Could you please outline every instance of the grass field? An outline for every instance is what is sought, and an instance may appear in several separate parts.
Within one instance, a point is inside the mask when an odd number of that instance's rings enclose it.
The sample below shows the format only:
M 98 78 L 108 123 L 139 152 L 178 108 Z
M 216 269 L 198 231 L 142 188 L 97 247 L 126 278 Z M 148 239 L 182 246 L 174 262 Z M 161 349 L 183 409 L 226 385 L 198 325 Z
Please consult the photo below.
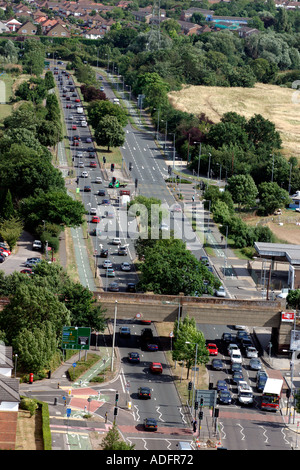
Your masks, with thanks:
M 252 88 L 244 88 L 236 87 L 232 88 L 197 86 L 186 86 L 180 91 L 169 93 L 169 99 L 174 108 L 197 115 L 203 113 L 214 122 L 219 122 L 223 114 L 227 112 L 235 112 L 242 115 L 248 119 L 255 114 L 260 114 L 275 124 L 277 131 L 279 131 L 283 142 L 283 153 L 287 156 L 295 156 L 300 160 L 300 95 L 295 89 L 282 88 L 278 86 L 258 83 Z

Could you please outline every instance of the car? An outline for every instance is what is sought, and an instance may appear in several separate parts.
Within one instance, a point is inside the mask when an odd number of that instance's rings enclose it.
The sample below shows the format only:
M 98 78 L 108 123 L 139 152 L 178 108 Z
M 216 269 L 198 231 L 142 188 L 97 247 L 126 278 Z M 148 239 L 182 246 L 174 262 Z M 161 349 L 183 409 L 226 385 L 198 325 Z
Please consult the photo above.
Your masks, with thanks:
M 276 298 L 282 299 L 286 299 L 290 291 L 290 289 L 288 288 L 283 288 L 281 292 L 281 294 L 280 292 L 277 296 L 276 294 Z
M 237 344 L 233 343 L 230 343 L 227 349 L 229 355 L 231 355 L 233 351 L 239 351 L 240 353 L 240 350 Z
M 92 143 L 92 138 L 88 137 L 86 139 L 86 143 Z M 92 148 L 91 146 L 92 150 L 93 152 L 94 150 L 93 146 Z
M 75 140 L 74 142 L 73 140 L 73 145 L 77 147 L 79 146 L 79 141 Z
M 257 372 L 256 376 L 256 380 L 258 380 L 263 377 L 267 379 L 268 377 L 268 376 L 265 370 L 261 369 Z
M 100 217 L 98 216 L 93 216 L 91 222 L 94 223 L 99 223 L 100 221 Z
M 90 211 L 91 216 L 92 215 L 96 215 L 97 213 L 97 208 L 91 208 Z
M 171 211 L 174 212 L 182 212 L 182 209 L 180 205 L 178 204 L 176 204 L 172 206 Z
M 212 368 L 215 370 L 223 370 L 223 363 L 221 359 L 213 359 L 212 362 Z
M 72 126 L 72 130 L 77 130 L 77 127 L 74 123 Z
M 231 379 L 234 384 L 238 385 L 240 381 L 244 381 L 244 377 L 242 372 L 235 371 L 232 376 L 232 379 Z
M 154 352 L 152 351 L 157 351 L 158 349 L 158 345 L 153 343 L 147 343 L 146 346 L 146 350 L 150 351 Z
M 108 250 L 106 249 L 101 249 L 100 256 L 100 257 L 105 258 L 109 257 L 108 256 Z
M 146 430 L 153 431 L 157 431 L 157 421 L 153 418 L 145 418 L 144 421 L 144 429 Z
M 241 343 L 241 347 L 245 352 L 247 348 L 253 346 L 252 342 L 250 338 L 251 337 L 244 337 L 245 338 L 242 338 Z
M 102 205 L 110 205 L 110 200 L 108 199 L 103 199 L 102 201 Z
M 260 360 L 256 358 L 252 358 L 249 363 L 249 365 L 250 369 L 255 370 L 260 370 L 262 367 L 261 361 Z
M 215 295 L 218 297 L 226 297 L 226 292 L 224 287 L 222 286 L 221 286 L 215 291 Z
M 75 98 L 75 103 L 80 103 L 80 99 L 78 97 L 76 100 Z
M 127 247 L 125 246 L 119 246 L 118 251 L 118 255 L 125 256 L 127 255 Z
M 4 257 L 1 253 L 0 255 L 0 263 L 3 263 L 5 260 L 6 259 L 5 256 Z
M 71 114 L 69 117 L 69 120 L 73 120 L 74 118 L 73 114 L 72 116 Z
M 209 352 L 210 355 L 218 355 L 218 349 L 215 343 L 208 343 L 206 347 Z
M 246 348 L 246 357 L 249 358 L 258 358 L 258 352 L 254 346 L 250 346 Z
M 114 218 L 114 212 L 112 211 L 106 211 L 104 215 L 106 215 L 104 216 L 111 219 Z
M 34 251 L 38 251 L 42 250 L 42 242 L 39 240 L 34 240 L 32 247 L 32 248 Z
M 105 196 L 105 194 L 106 194 L 104 189 L 100 189 L 97 194 L 100 196 Z
M 151 389 L 148 387 L 139 387 L 138 392 L 138 397 L 145 399 L 143 398 L 151 399 Z
M 104 261 L 103 266 L 104 269 L 111 268 L 112 266 L 112 262 L 108 259 Z
M 234 363 L 240 363 L 241 365 L 242 361 L 242 356 L 240 352 L 238 352 L 234 351 L 234 353 L 233 351 L 230 357 L 231 362 Z
M 92 168 L 96 168 L 97 167 L 97 163 L 95 161 L 91 161 L 90 163 L 90 167 Z
M 136 285 L 133 283 L 128 283 L 127 286 L 126 290 L 128 291 L 126 292 L 134 292 L 132 293 L 136 292 Z
M 25 268 L 21 270 L 20 273 L 31 275 L 33 274 L 33 270 L 30 268 Z
M 106 276 L 109 277 L 115 277 L 115 272 L 114 268 L 110 267 L 108 268 L 107 268 L 106 272 Z
M 143 319 L 143 318 L 140 320 L 141 324 L 145 324 L 150 325 L 151 324 L 151 320 L 147 319 Z
M 28 268 L 34 267 L 37 263 L 41 262 L 41 259 L 34 259 L 30 260 L 27 260 L 25 263 L 25 267 L 30 267 Z
M 80 168 L 84 168 L 84 162 L 83 161 L 79 161 L 78 163 L 78 167 Z
M 85 185 L 84 188 L 84 192 L 91 192 L 91 186 L 87 185 Z
M 243 325 L 235 325 L 235 329 L 238 330 L 244 330 L 247 328 Z
M 88 176 L 88 172 L 84 171 L 82 173 L 82 177 L 85 178 L 89 177 Z
M 111 243 L 114 245 L 120 245 L 121 243 L 121 242 L 120 238 L 115 237 L 112 241 Z
M 222 335 L 222 341 L 227 344 L 233 343 L 235 341 L 236 337 L 230 333 L 224 332 Z
M 209 266 L 209 260 L 207 256 L 201 256 L 200 258 L 200 262 L 204 264 L 205 266 Z
M 98 176 L 97 176 L 95 180 L 95 183 L 100 184 L 102 183 L 102 178 Z
M 138 353 L 136 352 L 132 352 L 128 353 L 128 361 L 131 363 L 140 363 L 140 357 Z
M 10 256 L 8 255 L 12 253 L 9 251 L 9 252 L 5 249 L 1 247 L 0 248 L 0 252 L 2 256 L 6 257 Z
M 127 262 L 123 262 L 121 265 L 121 270 L 124 271 L 131 271 L 131 265 Z
M 160 228 L 161 231 L 167 231 L 169 230 L 169 226 L 165 223 L 161 223 L 159 228 Z
M 252 388 L 248 385 L 246 381 L 240 381 L 238 387 L 238 401 L 242 404 L 248 405 L 252 405 L 253 401 L 253 395 Z
M 223 391 L 228 391 L 228 387 L 226 381 L 224 380 L 218 380 L 217 383 L 216 387 L 218 392 Z
M 160 374 L 164 371 L 163 370 L 161 363 L 157 362 L 152 362 L 150 365 L 150 371 L 153 373 Z
M 232 397 L 230 391 L 223 390 L 219 392 L 218 396 L 218 400 L 220 404 L 231 404 L 232 402 Z
M 232 373 L 237 372 L 242 372 L 242 364 L 240 363 L 231 363 L 231 371 Z
M 131 335 L 131 331 L 129 327 L 126 327 L 124 326 L 119 328 L 119 335 L 123 337 L 130 337 Z
M 265 377 L 266 376 L 262 376 L 257 380 L 256 385 L 256 387 L 258 392 L 263 392 L 266 382 L 268 378 L 267 376 Z
M 114 283 L 109 284 L 108 289 L 109 291 L 114 292 L 119 292 L 120 288 L 119 289 L 119 284 L 116 282 L 112 282 Z

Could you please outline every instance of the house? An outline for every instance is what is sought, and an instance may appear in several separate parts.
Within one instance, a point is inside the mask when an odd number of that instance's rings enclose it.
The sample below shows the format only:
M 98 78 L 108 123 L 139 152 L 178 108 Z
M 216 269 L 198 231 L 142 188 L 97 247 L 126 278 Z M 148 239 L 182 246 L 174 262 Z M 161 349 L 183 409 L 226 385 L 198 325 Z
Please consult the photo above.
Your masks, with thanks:
M 22 23 L 15 19 L 11 19 L 4 24 L 9 28 L 10 32 L 16 32 L 22 25 Z
M 10 29 L 8 27 L 4 22 L 0 21 L 0 33 L 5 33 L 10 32 Z
M 51 28 L 47 33 L 46 36 L 51 37 L 70 37 L 70 33 L 69 32 L 65 27 L 60 24 L 57 24 Z
M 35 35 L 37 32 L 37 26 L 32 23 L 33 22 L 28 21 L 25 23 L 17 30 L 18 34 L 27 35 Z
M 181 13 L 180 20 L 182 21 L 186 21 L 190 20 L 194 13 L 198 13 L 204 16 L 205 20 L 207 20 L 213 16 L 214 12 L 213 10 L 204 9 L 193 7 L 187 10 L 183 10 Z
M 139 22 L 143 22 L 149 24 L 152 16 L 152 13 L 147 11 L 141 10 L 137 11 L 131 11 L 131 13 L 134 17 L 134 20 Z
M 259 34 L 260 31 L 259 30 L 255 28 L 252 28 L 245 26 L 242 27 L 237 29 L 237 31 L 239 35 L 239 37 L 244 38 L 252 36 L 254 34 Z
M 12 348 L 10 347 L 1 345 L 0 348 L 0 446 L 1 450 L 15 450 L 17 425 L 18 413 L 20 400 L 19 387 L 19 380 L 11 377 L 11 373 L 13 369 Z
M 189 36 L 193 34 L 198 34 L 199 30 L 200 30 L 201 26 L 193 23 L 179 20 L 177 21 L 181 28 L 181 33 L 183 33 L 185 35 Z
M 94 28 L 84 33 L 84 37 L 88 39 L 102 39 L 104 37 L 104 33 L 99 30 L 100 29 Z

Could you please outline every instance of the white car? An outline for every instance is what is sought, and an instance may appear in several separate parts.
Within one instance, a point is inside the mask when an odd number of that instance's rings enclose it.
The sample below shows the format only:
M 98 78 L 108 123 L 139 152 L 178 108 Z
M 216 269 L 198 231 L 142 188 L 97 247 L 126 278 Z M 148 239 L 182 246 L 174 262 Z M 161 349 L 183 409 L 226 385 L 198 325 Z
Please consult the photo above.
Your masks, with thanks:
M 230 343 L 227 349 L 228 350 L 228 354 L 231 355 L 233 351 L 234 352 L 239 352 L 240 354 L 240 350 L 237 344 L 233 343 Z
M 78 152 L 77 155 L 78 158 L 83 158 L 84 154 L 83 156 L 83 152 Z
M 87 171 L 83 171 L 82 173 L 82 177 L 85 178 L 89 177 L 88 176 L 88 172 Z
M 215 295 L 218 297 L 226 297 L 226 292 L 223 286 L 221 286 L 215 291 Z
M 97 178 L 96 176 L 95 183 L 101 184 L 102 182 L 102 178 L 98 176 Z
M 79 161 L 78 163 L 78 167 L 80 168 L 84 168 L 84 162 L 83 161 Z
M 258 352 L 255 347 L 251 346 L 248 346 L 246 350 L 246 354 L 247 358 L 257 358 L 258 356 Z
M 108 259 L 104 261 L 103 266 L 104 269 L 111 268 L 112 266 L 112 262 Z
M 124 271 L 131 271 L 131 265 L 127 262 L 123 262 L 121 265 L 121 270 Z
M 240 352 L 233 351 L 231 355 L 230 356 L 231 363 L 237 363 L 241 364 L 242 362 L 242 356 Z
M 93 215 L 97 215 L 97 209 L 95 208 L 91 208 L 90 210 L 90 214 Z
M 164 231 L 168 231 L 169 230 L 169 226 L 165 223 L 161 223 L 160 228 L 160 230 Z
M 121 241 L 120 238 L 115 238 L 112 240 L 112 244 L 115 245 L 121 245 Z
M 279 293 L 276 297 L 280 299 L 286 299 L 289 293 L 290 289 L 288 288 L 283 288 L 280 294 Z
M 70 115 L 69 118 L 71 120 L 75 119 L 74 118 L 73 115 Z

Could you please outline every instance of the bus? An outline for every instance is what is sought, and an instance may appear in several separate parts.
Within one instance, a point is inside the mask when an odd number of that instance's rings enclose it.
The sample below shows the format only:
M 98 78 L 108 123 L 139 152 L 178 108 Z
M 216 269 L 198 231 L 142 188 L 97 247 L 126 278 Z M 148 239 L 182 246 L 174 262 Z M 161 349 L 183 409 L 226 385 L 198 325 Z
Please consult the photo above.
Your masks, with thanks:
M 262 410 L 268 410 L 275 411 L 279 409 L 280 403 L 281 394 L 283 385 L 283 380 L 280 379 L 268 378 L 265 385 L 262 396 L 261 407 Z

